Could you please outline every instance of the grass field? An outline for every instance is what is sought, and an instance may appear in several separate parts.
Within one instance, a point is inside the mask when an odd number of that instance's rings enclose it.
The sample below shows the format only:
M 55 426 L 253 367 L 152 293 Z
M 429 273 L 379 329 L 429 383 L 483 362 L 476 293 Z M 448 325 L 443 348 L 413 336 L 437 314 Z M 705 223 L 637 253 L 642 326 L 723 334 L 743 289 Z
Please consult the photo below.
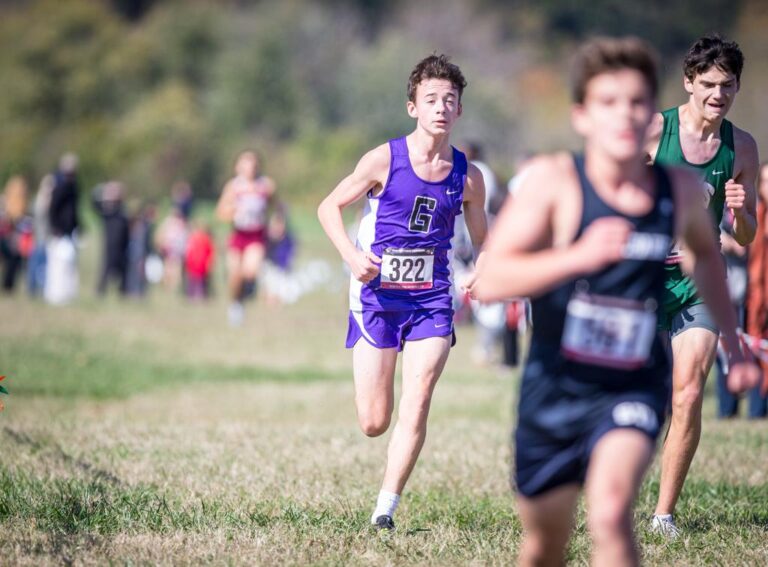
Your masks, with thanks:
M 471 365 L 472 328 L 459 328 L 459 340 L 435 395 L 427 442 L 398 512 L 398 530 L 390 536 L 373 535 L 366 524 L 382 473 L 387 437 L 369 440 L 356 429 L 348 354 L 342 347 L 346 322 L 344 293 L 320 292 L 303 298 L 298 304 L 277 309 L 261 304 L 251 305 L 245 328 L 236 331 L 226 327 L 223 297 L 207 305 L 188 305 L 180 298 L 157 291 L 144 303 L 92 298 L 91 258 L 86 257 L 82 298 L 73 306 L 55 309 L 22 297 L 0 297 L 0 371 L 11 394 L 0 417 L 0 565 L 119 564 L 508 565 L 516 558 L 521 532 L 508 482 L 510 461 L 509 440 L 517 376 Z M 659 472 L 654 468 L 643 489 L 636 512 L 644 562 L 662 565 L 768 565 L 768 424 L 742 421 L 718 422 L 713 417 L 714 399 L 706 400 L 705 434 L 680 506 L 679 524 L 686 535 L 670 544 L 641 529 L 653 508 Z M 568 557 L 573 564 L 588 563 L 589 547 L 582 511 Z M 301 233 L 311 243 L 303 254 L 331 257 L 313 228 Z

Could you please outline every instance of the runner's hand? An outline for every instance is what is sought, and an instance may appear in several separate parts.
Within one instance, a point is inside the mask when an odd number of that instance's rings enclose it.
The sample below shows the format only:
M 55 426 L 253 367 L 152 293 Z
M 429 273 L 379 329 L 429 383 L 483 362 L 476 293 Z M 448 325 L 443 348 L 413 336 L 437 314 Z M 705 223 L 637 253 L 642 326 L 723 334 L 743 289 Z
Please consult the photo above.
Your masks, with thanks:
M 725 185 L 725 206 L 729 208 L 737 215 L 741 213 L 745 203 L 746 197 L 746 192 L 743 185 L 738 183 L 733 179 L 729 179 Z
M 370 252 L 357 250 L 352 258 L 347 260 L 349 266 L 353 276 L 359 281 L 363 283 L 368 283 L 372 280 L 377 277 L 380 271 L 381 258 Z
M 758 365 L 754 362 L 750 360 L 745 360 L 741 355 L 737 359 L 731 358 L 727 380 L 727 386 L 729 391 L 735 394 L 739 394 L 747 391 L 758 385 L 762 379 L 762 372 Z
M 585 230 L 582 235 L 574 245 L 582 258 L 584 267 L 587 272 L 597 271 L 620 261 L 624 258 L 624 250 L 632 230 L 632 225 L 628 220 L 618 217 L 603 217 L 592 222 Z
M 460 285 L 460 289 L 463 293 L 468 294 L 471 299 L 477 299 L 475 295 L 474 287 L 477 279 L 477 273 L 474 269 L 466 275 L 466 276 L 462 278 Z

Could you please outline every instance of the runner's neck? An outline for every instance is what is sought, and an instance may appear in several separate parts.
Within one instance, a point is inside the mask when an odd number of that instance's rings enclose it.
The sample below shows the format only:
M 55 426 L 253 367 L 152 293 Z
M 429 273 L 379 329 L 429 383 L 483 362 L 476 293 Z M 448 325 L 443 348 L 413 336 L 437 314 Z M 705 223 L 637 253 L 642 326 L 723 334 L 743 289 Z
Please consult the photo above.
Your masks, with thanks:
M 453 156 L 448 134 L 435 136 L 417 128 L 413 133 L 409 135 L 407 140 L 409 153 L 420 158 L 424 158 L 425 163 L 432 163 L 440 159 L 448 161 L 452 161 Z
M 710 141 L 714 138 L 718 138 L 724 117 L 721 117 L 714 121 L 707 120 L 690 102 L 680 107 L 678 113 L 680 128 L 687 132 L 699 137 L 700 141 Z

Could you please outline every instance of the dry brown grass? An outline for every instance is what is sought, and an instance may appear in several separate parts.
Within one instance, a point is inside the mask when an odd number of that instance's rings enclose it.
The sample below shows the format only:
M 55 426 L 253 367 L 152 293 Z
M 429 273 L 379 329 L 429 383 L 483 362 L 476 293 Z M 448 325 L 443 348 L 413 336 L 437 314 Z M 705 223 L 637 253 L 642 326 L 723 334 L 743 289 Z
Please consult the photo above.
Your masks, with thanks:
M 0 299 L 0 364 L 16 364 L 19 351 L 31 358 L 35 345 L 45 344 L 44 361 L 28 361 L 38 374 L 6 379 L 12 394 L 0 419 L 0 467 L 9 488 L 21 487 L 5 512 L 0 496 L 0 563 L 26 565 L 83 564 L 208 564 L 507 565 L 515 558 L 521 533 L 508 483 L 510 432 L 515 376 L 475 367 L 469 360 L 473 331 L 463 327 L 434 399 L 427 442 L 398 513 L 398 533 L 384 539 L 371 533 L 366 524 L 382 473 L 387 438 L 367 439 L 356 428 L 348 354 L 342 347 L 346 302 L 342 294 L 320 294 L 278 311 L 262 305 L 252 308 L 246 328 L 236 331 L 225 327 L 223 302 L 190 307 L 177 298 L 159 294 L 144 305 L 110 300 L 105 305 L 87 297 L 71 308 L 55 309 L 23 299 Z M 711 398 L 707 403 L 703 442 L 692 470 L 681 517 L 686 536 L 681 542 L 669 545 L 640 530 L 644 556 L 651 564 L 768 564 L 767 430 L 764 423 L 714 421 Z M 151 369 L 147 359 L 182 368 L 202 368 L 203 376 L 188 384 L 177 378 L 156 389 L 150 382 L 127 395 L 13 395 L 15 385 L 67 367 L 81 369 L 62 380 L 131 380 L 130 368 Z M 271 369 L 288 380 L 237 378 L 218 380 L 216 372 L 252 366 Z M 569 557 L 576 564 L 587 562 L 589 546 L 582 515 Z M 638 519 L 644 519 L 652 506 L 658 473 L 654 470 L 639 500 Z M 314 369 L 327 379 L 290 378 L 294 369 Z M 87 523 L 79 507 L 92 502 L 94 522 Z M 55 514 L 54 508 L 73 506 L 73 519 Z

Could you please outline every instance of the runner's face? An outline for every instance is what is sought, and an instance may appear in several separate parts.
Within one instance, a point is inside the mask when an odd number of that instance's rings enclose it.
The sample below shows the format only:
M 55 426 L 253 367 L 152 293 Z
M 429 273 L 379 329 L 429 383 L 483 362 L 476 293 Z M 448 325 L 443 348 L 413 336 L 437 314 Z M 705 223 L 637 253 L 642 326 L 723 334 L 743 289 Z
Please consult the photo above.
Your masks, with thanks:
M 684 82 L 685 89 L 691 96 L 691 100 L 704 118 L 710 121 L 720 120 L 726 116 L 739 89 L 739 82 L 734 74 L 713 66 L 706 72 L 696 75 L 692 82 L 685 77 Z
M 432 135 L 448 134 L 456 120 L 461 114 L 462 109 L 459 99 L 458 91 L 450 81 L 442 79 L 428 79 L 418 84 L 416 91 L 415 101 L 408 101 L 407 105 L 408 113 L 412 118 L 416 118 L 420 126 Z
M 245 153 L 239 157 L 236 166 L 236 173 L 240 176 L 249 179 L 253 179 L 258 175 L 259 165 L 258 159 L 253 153 Z
M 597 75 L 588 82 L 584 102 L 573 109 L 573 127 L 583 136 L 590 145 L 596 145 L 605 153 L 620 161 L 637 158 L 643 151 L 643 146 L 646 133 L 655 109 L 655 102 L 644 76 L 637 70 L 626 69 Z

